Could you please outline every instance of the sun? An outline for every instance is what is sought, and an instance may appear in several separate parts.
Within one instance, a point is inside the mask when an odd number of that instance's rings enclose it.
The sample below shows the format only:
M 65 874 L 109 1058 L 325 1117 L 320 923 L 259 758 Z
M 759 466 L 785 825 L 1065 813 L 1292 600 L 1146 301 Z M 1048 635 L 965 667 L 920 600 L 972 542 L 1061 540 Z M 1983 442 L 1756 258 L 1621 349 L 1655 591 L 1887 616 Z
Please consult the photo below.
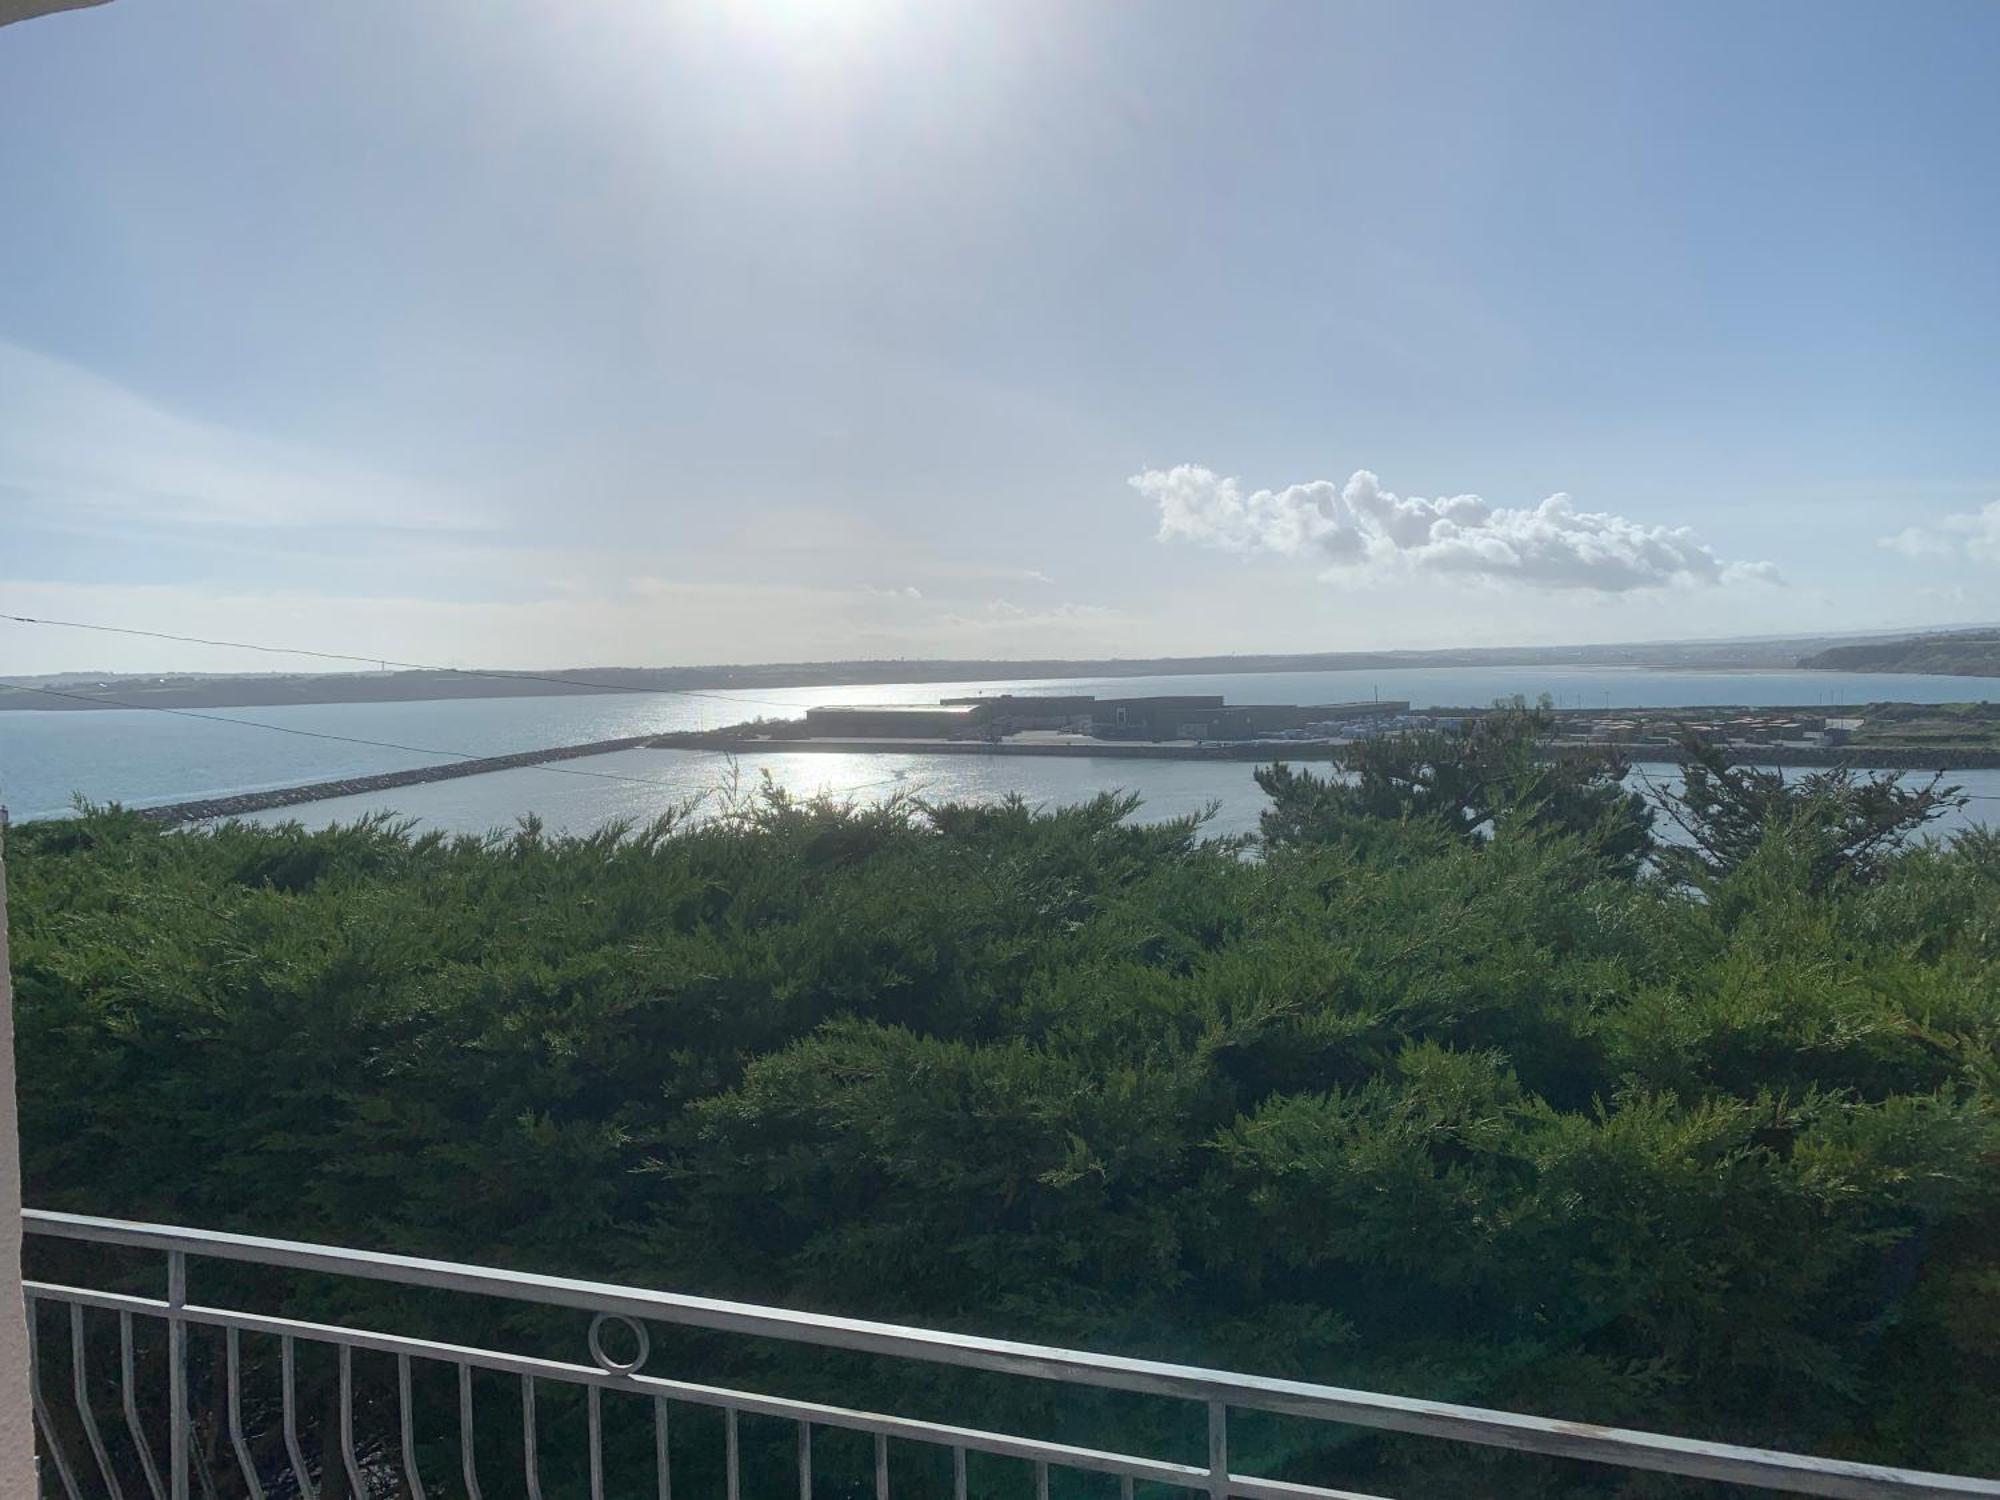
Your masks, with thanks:
M 860 41 L 878 30 L 896 8 L 895 0 L 734 0 L 727 8 L 739 25 L 785 43 Z

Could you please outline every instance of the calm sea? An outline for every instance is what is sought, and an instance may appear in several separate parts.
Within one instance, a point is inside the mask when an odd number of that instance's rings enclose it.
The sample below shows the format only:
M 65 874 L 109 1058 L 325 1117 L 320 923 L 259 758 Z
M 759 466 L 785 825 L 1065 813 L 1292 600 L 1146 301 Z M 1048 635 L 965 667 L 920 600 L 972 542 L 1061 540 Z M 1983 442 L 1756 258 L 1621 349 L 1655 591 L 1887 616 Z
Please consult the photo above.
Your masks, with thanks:
M 799 714 L 808 706 L 836 702 L 920 703 L 960 694 L 1058 690 L 1116 696 L 1158 693 L 1220 693 L 1233 703 L 1321 703 L 1373 698 L 1407 699 L 1419 707 L 1481 705 L 1508 694 L 1549 695 L 1564 707 L 1670 708 L 1703 705 L 1849 705 L 1887 699 L 1933 702 L 2000 699 L 2000 679 L 1794 672 L 1688 672 L 1539 666 L 911 684 L 770 689 L 705 698 L 633 694 L 213 710 L 223 722 L 142 711 L 0 712 L 0 800 L 21 820 L 62 815 L 76 796 L 141 806 L 426 765 L 465 754 L 482 755 Z M 873 798 L 905 790 L 935 799 L 989 798 L 1016 790 L 1036 803 L 1061 804 L 1114 788 L 1140 793 L 1146 817 L 1172 817 L 1218 804 L 1217 831 L 1248 831 L 1262 803 L 1247 763 L 911 756 L 767 754 L 735 765 L 719 755 L 641 750 L 279 809 L 261 820 L 325 823 L 384 808 L 432 827 L 483 832 L 534 812 L 553 828 L 584 832 L 612 818 L 646 819 L 690 799 L 748 790 L 764 775 L 790 790 Z M 1981 822 L 2000 818 L 2000 771 L 1971 771 L 1955 777 L 1984 798 L 1968 811 Z M 394 742 L 395 751 L 244 725 Z

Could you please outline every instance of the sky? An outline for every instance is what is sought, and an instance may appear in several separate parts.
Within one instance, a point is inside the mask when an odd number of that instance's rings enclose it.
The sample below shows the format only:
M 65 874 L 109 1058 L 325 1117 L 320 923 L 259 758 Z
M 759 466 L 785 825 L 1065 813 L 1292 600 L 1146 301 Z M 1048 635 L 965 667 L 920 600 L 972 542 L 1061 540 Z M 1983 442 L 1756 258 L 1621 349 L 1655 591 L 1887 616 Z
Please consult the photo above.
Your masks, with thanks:
M 2000 611 L 2000 6 L 1982 3 L 1229 3 L 931 0 L 423 0 L 122 0 L 0 29 L 0 611 L 448 664 L 546 667 L 848 658 L 1101 656 L 1635 640 L 1992 623 Z M 281 669 L 285 659 L 0 623 L 0 672 Z

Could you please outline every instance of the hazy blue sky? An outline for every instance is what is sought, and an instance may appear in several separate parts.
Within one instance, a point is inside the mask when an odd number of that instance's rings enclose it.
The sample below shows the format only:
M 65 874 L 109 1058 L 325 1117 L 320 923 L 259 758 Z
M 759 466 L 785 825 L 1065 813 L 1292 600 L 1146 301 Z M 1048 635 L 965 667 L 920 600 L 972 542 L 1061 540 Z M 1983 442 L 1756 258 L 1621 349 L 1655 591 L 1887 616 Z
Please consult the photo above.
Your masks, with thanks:
M 1994 620 L 2000 605 L 2000 6 L 1988 3 L 1358 4 L 818 3 L 501 3 L 497 0 L 120 0 L 0 30 L 0 609 L 464 663 L 694 662 L 835 656 L 1092 654 L 1615 639 Z M 0 626 L 0 670 L 268 664 Z

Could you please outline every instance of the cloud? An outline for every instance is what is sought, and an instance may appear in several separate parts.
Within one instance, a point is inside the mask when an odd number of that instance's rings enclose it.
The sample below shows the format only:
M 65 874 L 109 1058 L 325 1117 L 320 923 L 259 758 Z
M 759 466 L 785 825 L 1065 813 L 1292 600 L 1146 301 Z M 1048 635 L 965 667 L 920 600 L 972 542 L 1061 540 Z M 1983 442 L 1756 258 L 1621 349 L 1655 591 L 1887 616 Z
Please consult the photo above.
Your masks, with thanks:
M 1568 495 L 1556 493 L 1532 508 L 1499 508 L 1472 494 L 1430 499 L 1400 496 L 1383 488 L 1375 474 L 1361 469 L 1341 485 L 1322 480 L 1245 493 L 1237 481 L 1194 464 L 1136 474 L 1128 483 L 1158 507 L 1160 541 L 1184 541 L 1240 553 L 1271 553 L 1321 560 L 1333 574 L 1413 571 L 1553 589 L 1587 589 L 1613 593 L 1670 585 L 1780 582 L 1773 564 L 1727 562 L 1685 528 L 1651 526 L 1609 513 L 1580 511 Z
M 1982 561 L 2000 561 L 2000 501 L 1992 501 L 1977 511 L 1956 513 L 1945 516 L 1933 527 L 1910 527 L 1892 536 L 1879 539 L 1878 545 L 1912 558 L 1950 557 L 1961 553 Z
M 340 458 L 182 415 L 91 371 L 0 340 L 0 490 L 58 520 L 91 513 L 164 523 L 283 527 L 344 525 L 402 529 L 464 527 L 475 523 L 465 509 L 420 485 Z

